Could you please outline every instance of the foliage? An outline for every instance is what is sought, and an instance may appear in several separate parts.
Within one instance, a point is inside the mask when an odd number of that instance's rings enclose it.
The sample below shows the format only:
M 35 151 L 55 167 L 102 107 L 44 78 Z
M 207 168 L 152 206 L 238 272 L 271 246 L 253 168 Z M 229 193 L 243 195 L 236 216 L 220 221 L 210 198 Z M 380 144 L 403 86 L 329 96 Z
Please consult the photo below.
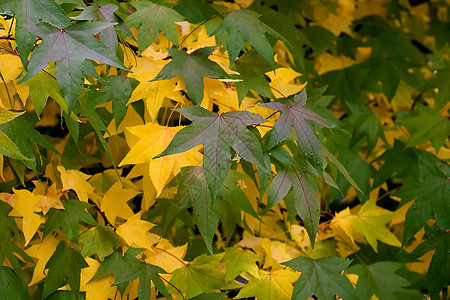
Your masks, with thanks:
M 449 146 L 450 10 L 448 1 L 240 0 L 230 1 L 166 0 L 0 0 L 0 277 L 0 299 L 222 299 L 226 298 L 289 299 L 424 299 L 446 299 L 450 282 L 450 189 Z

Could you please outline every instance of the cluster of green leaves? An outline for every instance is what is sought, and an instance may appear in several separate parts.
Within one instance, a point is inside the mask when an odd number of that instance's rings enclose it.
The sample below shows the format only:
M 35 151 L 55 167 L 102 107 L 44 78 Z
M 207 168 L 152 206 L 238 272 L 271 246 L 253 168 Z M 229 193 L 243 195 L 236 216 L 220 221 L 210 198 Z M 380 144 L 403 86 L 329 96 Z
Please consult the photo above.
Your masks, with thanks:
M 400 299 L 445 298 L 450 280 L 450 180 L 449 153 L 450 6 L 446 1 L 252 1 L 150 0 L 134 1 L 102 0 L 0 0 L 0 98 L 0 152 L 1 156 L 0 233 L 0 296 L 5 299 L 153 299 L 160 298 L 212 299 L 255 297 L 259 299 L 335 299 Z

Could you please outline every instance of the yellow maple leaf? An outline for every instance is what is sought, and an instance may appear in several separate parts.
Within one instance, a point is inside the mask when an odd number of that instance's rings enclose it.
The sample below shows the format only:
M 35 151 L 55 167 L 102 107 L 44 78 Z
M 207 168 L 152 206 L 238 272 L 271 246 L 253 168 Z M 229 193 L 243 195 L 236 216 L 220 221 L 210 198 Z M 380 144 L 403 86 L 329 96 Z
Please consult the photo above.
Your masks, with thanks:
M 33 285 L 37 283 L 46 277 L 46 275 L 44 272 L 46 264 L 55 251 L 58 244 L 59 240 L 55 238 L 51 233 L 43 239 L 41 243 L 34 244 L 24 251 L 30 256 L 38 259 L 33 272 L 32 278 L 29 284 L 29 286 Z
M 115 224 L 116 216 L 126 220 L 133 216 L 133 210 L 128 206 L 127 201 L 128 201 L 140 193 L 141 192 L 131 189 L 127 189 L 122 187 L 122 183 L 119 181 L 112 185 L 104 195 L 101 201 L 100 206 L 101 211 L 103 211 L 111 224 Z
M 60 209 L 64 209 L 62 202 L 61 203 L 60 198 L 63 194 L 62 191 L 57 189 L 56 184 L 52 184 L 45 192 L 45 185 L 38 181 L 33 181 L 36 187 L 35 194 L 43 196 L 42 197 L 35 206 L 40 207 L 44 216 L 51 208 Z M 44 189 L 42 192 L 42 187 Z
M 299 84 L 293 82 L 294 79 L 302 75 L 302 74 L 297 72 L 290 68 L 280 68 L 276 70 L 265 73 L 270 79 L 270 85 L 274 94 L 278 98 L 285 98 L 291 95 L 299 93 L 304 88 L 307 83 Z
M 278 265 L 280 263 L 288 261 L 296 257 L 301 256 L 301 252 L 292 246 L 286 243 L 275 240 L 271 240 L 265 237 L 260 243 L 261 247 L 265 250 L 266 254 L 265 262 L 264 264 L 264 268 L 267 268 Z
M 91 176 L 79 171 L 75 170 L 67 170 L 62 166 L 57 166 L 57 170 L 61 173 L 61 179 L 63 186 L 62 192 L 67 191 L 71 189 L 75 191 L 80 201 L 88 202 L 88 196 L 94 193 L 94 188 L 87 181 Z
M 14 193 L 17 195 L 17 200 L 14 206 L 9 215 L 15 217 L 22 217 L 22 230 L 24 234 L 25 238 L 25 245 L 27 245 L 36 232 L 40 225 L 45 222 L 45 218 L 42 216 L 35 213 L 36 212 L 41 212 L 40 208 L 36 206 L 37 202 L 43 197 L 40 195 L 36 195 L 31 192 L 27 190 L 17 190 L 13 188 Z
M 129 218 L 126 222 L 118 227 L 116 231 L 117 234 L 122 237 L 129 246 L 141 248 L 150 249 L 153 243 L 157 242 L 159 237 L 155 237 L 156 235 L 152 234 L 148 231 L 156 225 L 141 219 L 141 212 L 139 212 Z
M 269 271 L 259 270 L 259 278 L 252 276 L 246 286 L 244 286 L 236 297 L 237 298 L 252 297 L 256 297 L 260 299 L 275 300 L 273 299 L 279 300 L 290 299 L 293 291 L 293 287 L 292 283 L 298 280 L 299 274 L 289 269 L 286 269 L 280 266 L 278 266 Z
M 175 270 L 183 267 L 186 263 L 183 259 L 186 253 L 187 249 L 187 244 L 177 247 L 172 246 L 169 241 L 165 239 L 161 239 L 151 250 L 146 250 L 144 253 L 146 258 L 145 259 L 146 262 L 163 268 L 166 272 L 171 273 Z
M 398 239 L 385 225 L 390 222 L 394 215 L 393 212 L 387 210 L 380 207 L 376 206 L 376 198 L 371 198 L 362 205 L 354 208 L 355 212 L 360 207 L 359 211 L 353 215 L 349 208 L 337 213 L 331 222 L 330 227 L 339 235 L 344 238 L 348 238 L 356 246 L 355 240 L 361 241 L 360 237 L 356 234 L 358 233 L 362 234 L 371 247 L 377 252 L 377 240 L 392 246 L 401 247 L 401 243 Z
M 387 210 L 380 207 L 376 206 L 376 199 L 373 198 L 365 202 L 358 213 L 358 217 L 354 221 L 353 225 L 356 232 L 361 232 L 369 244 L 377 252 L 377 239 L 384 243 L 392 246 L 401 247 L 401 242 L 397 238 L 385 225 L 390 222 L 393 216 L 393 212 Z
M 195 148 L 182 153 L 176 154 L 155 159 L 152 159 L 164 150 L 169 144 L 175 135 L 184 126 L 170 127 L 162 126 L 158 124 L 148 123 L 144 125 L 131 127 L 127 128 L 128 131 L 140 139 L 131 149 L 119 165 L 120 166 L 127 164 L 137 164 L 149 162 L 149 171 L 150 177 L 157 191 L 157 195 L 159 195 L 173 172 L 175 176 L 181 167 L 192 165 L 198 165 L 199 161 L 195 153 Z
M 80 291 L 86 292 L 86 300 L 103 300 L 114 299 L 117 292 L 117 288 L 113 285 L 115 281 L 114 276 L 111 274 L 98 279 L 91 282 L 89 282 L 96 272 L 100 265 L 100 264 L 97 260 L 87 257 L 85 259 L 89 266 L 89 267 L 81 269 Z
M 148 81 L 155 77 L 168 62 L 167 60 L 153 59 L 153 55 L 158 55 L 158 52 L 150 51 L 146 50 L 149 56 L 138 58 L 136 67 L 132 68 L 133 73 L 129 75 L 140 82 L 133 92 L 128 102 L 131 103 L 143 99 L 146 105 L 147 110 L 153 122 L 155 122 L 160 108 L 161 108 L 166 97 L 179 102 L 183 102 L 182 96 L 177 89 L 178 78 L 175 78 L 167 80 L 150 82 Z

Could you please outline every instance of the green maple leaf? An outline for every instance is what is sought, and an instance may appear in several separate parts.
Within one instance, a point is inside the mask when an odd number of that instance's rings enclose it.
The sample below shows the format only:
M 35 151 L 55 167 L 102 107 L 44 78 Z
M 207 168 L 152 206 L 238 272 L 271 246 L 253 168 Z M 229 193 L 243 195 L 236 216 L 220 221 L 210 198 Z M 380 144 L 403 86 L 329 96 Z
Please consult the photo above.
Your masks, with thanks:
M 131 96 L 132 93 L 139 83 L 136 79 L 128 77 L 124 78 L 118 75 L 109 76 L 104 79 L 108 83 L 100 91 L 96 91 L 92 92 L 89 101 L 95 101 L 96 104 L 100 104 L 108 101 L 112 101 L 112 112 L 117 128 L 124 118 L 127 112 L 127 107 L 126 105 Z M 94 107 L 91 108 L 94 110 Z
M 43 23 L 35 25 L 28 25 L 24 27 L 33 32 L 43 39 L 42 43 L 33 52 L 30 59 L 29 69 L 20 82 L 24 82 L 37 74 L 51 62 L 55 62 L 55 70 L 56 78 L 66 101 L 69 111 L 71 111 L 82 89 L 84 83 L 83 66 L 85 59 L 89 59 L 123 69 L 126 69 L 123 65 L 105 45 L 92 36 L 103 30 L 114 25 L 113 23 L 97 22 L 88 21 L 86 22 L 79 22 L 69 26 L 60 28 Z
M 433 88 L 437 88 L 438 92 L 435 97 L 435 109 L 438 110 L 445 106 L 450 98 L 450 88 L 448 84 L 450 81 L 450 67 L 437 71 L 436 77 L 431 78 L 426 84 L 425 89 L 429 90 L 433 90 Z
M 184 80 L 187 92 L 193 104 L 200 105 L 203 98 L 204 83 L 203 82 L 203 76 L 216 79 L 225 79 L 230 77 L 218 64 L 208 59 L 209 55 L 213 52 L 216 46 L 201 48 L 189 54 L 183 51 L 169 48 L 167 49 L 172 57 L 174 59 L 164 67 L 157 76 L 150 81 L 170 79 L 179 76 L 181 76 Z
M 242 81 L 235 82 L 239 101 L 241 101 L 247 94 L 250 88 L 252 89 L 261 95 L 268 98 L 275 98 L 271 90 L 271 88 L 266 78 L 265 73 L 270 71 L 274 68 L 254 50 L 247 51 L 233 64 L 232 70 L 236 71 L 240 74 L 239 77 Z
M 137 255 L 143 251 L 143 249 L 129 248 L 122 256 L 122 249 L 118 248 L 111 255 L 107 256 L 104 260 L 100 265 L 96 273 L 92 278 L 91 281 L 95 280 L 113 273 L 116 282 L 121 280 L 123 281 L 116 284 L 118 289 L 121 294 L 123 294 L 129 283 L 128 281 L 122 280 L 122 277 L 127 272 L 134 269 L 139 261 L 136 258 L 136 254 Z
M 174 8 L 175 12 L 176 11 L 186 18 L 190 23 L 197 24 L 207 20 L 212 17 L 220 13 L 211 6 L 201 1 L 193 0 L 182 0 L 178 2 Z
M 318 170 L 322 171 L 322 153 L 320 144 L 313 130 L 306 120 L 311 120 L 321 125 L 326 127 L 328 126 L 320 116 L 311 110 L 304 107 L 307 100 L 306 89 L 293 97 L 282 100 L 277 100 L 281 102 L 273 102 L 261 104 L 261 106 L 278 110 L 282 113 L 278 119 L 270 132 L 269 140 L 266 145 L 265 149 L 270 149 L 279 143 L 287 139 L 293 127 L 295 129 L 298 139 L 298 144 L 305 154 L 308 159 Z
M 258 277 L 258 271 L 259 269 L 256 263 L 257 261 L 261 261 L 262 259 L 250 250 L 245 250 L 238 247 L 230 247 L 225 249 L 225 254 L 222 258 L 221 262 L 226 262 L 226 270 L 225 281 L 229 282 L 233 280 L 243 272 L 253 275 L 254 277 Z
M 411 147 L 429 140 L 437 152 L 441 148 L 450 132 L 450 121 L 438 113 L 435 109 L 419 104 L 417 110 L 406 113 L 399 113 L 399 118 L 398 123 L 405 126 L 411 134 L 405 147 Z
M 284 38 L 271 28 L 259 20 L 260 14 L 250 10 L 241 9 L 230 12 L 224 19 L 220 25 L 212 35 L 218 35 L 224 33 L 228 34 L 226 45 L 229 54 L 230 66 L 231 67 L 238 56 L 243 47 L 245 42 L 249 42 L 260 55 L 265 59 L 275 68 L 274 53 L 271 45 L 266 38 L 266 33 L 275 38 L 280 40 L 284 40 Z
M 247 126 L 265 122 L 265 119 L 258 115 L 245 111 L 232 112 L 221 114 L 217 114 L 197 106 L 193 106 L 176 110 L 194 122 L 191 125 L 179 131 L 165 150 L 160 154 L 157 157 L 183 152 L 188 150 L 200 144 L 204 146 L 203 168 L 208 186 L 214 198 L 216 196 L 226 176 L 231 165 L 231 155 L 233 149 L 241 158 L 256 165 L 264 170 L 267 170 L 263 154 L 258 141 L 255 137 L 247 128 Z
M 320 215 L 320 203 L 318 199 L 313 186 L 305 171 L 299 165 L 290 165 L 287 169 L 279 169 L 268 189 L 268 201 L 264 212 L 268 211 L 285 197 L 292 188 L 294 193 L 294 204 L 296 210 L 302 219 L 308 233 L 312 245 L 314 248 L 315 237 L 318 230 Z
M 28 292 L 27 287 L 23 283 L 23 281 L 19 278 L 17 276 L 10 268 L 1 265 L 0 270 L 0 294 L 2 299 L 18 299 L 25 300 L 32 299 Z
M 171 284 L 176 287 L 185 295 L 187 300 L 203 293 L 210 293 L 225 286 L 225 274 L 216 268 L 217 264 L 220 262 L 220 258 L 216 255 L 214 259 L 210 256 L 205 254 L 197 257 L 192 261 L 188 263 L 184 266 L 174 271 L 173 276 L 170 281 Z M 170 285 L 169 290 L 171 292 L 176 292 Z
M 64 99 L 61 94 L 61 91 L 56 80 L 48 74 L 44 72 L 39 72 L 37 75 L 29 79 L 25 84 L 29 86 L 30 90 L 30 96 L 34 106 L 37 116 L 40 116 L 47 103 L 47 99 L 50 97 L 55 100 L 62 109 L 67 112 L 67 105 Z
M 79 300 L 80 298 L 80 294 L 79 292 L 65 291 L 57 291 L 44 299 L 47 300 Z
M 39 132 L 34 129 L 34 124 L 38 121 L 36 116 L 26 113 L 23 114 L 8 122 L 0 125 L 0 132 L 3 132 L 6 136 L 11 138 L 12 142 L 17 146 L 17 149 L 11 148 L 9 148 L 9 152 L 4 151 L 5 154 L 15 158 L 22 159 L 23 163 L 29 168 L 36 171 L 37 161 L 32 147 L 29 142 L 35 143 L 53 152 L 58 153 L 58 152 Z M 17 150 L 24 155 L 19 155 L 18 153 L 14 154 Z M 7 147 L 8 147 L 8 144 L 3 144 Z
M 35 25 L 41 22 L 45 22 L 60 28 L 63 28 L 71 25 L 70 19 L 67 16 L 62 8 L 53 0 L 9 0 L 0 5 L 3 9 L 8 7 L 14 14 L 17 20 L 15 37 L 21 60 L 24 66 L 28 65 L 27 59 L 36 40 L 36 35 L 26 27 L 30 25 Z
M 45 267 L 48 271 L 44 285 L 43 294 L 43 298 L 45 298 L 56 291 L 59 288 L 67 284 L 68 283 L 72 291 L 76 293 L 79 292 L 80 286 L 80 279 L 81 269 L 88 267 L 88 265 L 85 261 L 80 253 L 69 246 L 63 241 L 61 241 L 47 263 Z
M 0 131 L 0 153 L 6 156 L 17 159 L 24 160 L 30 160 L 22 154 L 17 146 L 4 132 Z M 15 112 L 3 109 L 0 109 L 0 125 L 9 122 L 13 120 L 24 113 L 26 111 L 20 112 Z
M 82 202 L 78 200 L 69 199 L 63 203 L 64 207 L 64 210 L 55 209 L 53 208 L 49 210 L 48 216 L 49 216 L 45 224 L 44 231 L 44 236 L 52 232 L 57 228 L 61 227 L 64 232 L 69 240 L 73 241 L 79 234 L 79 223 L 82 222 L 93 225 L 97 225 L 97 223 L 93 217 L 85 210 L 92 205 L 85 202 Z
M 123 283 L 127 283 L 132 281 L 137 278 L 139 278 L 139 282 L 138 293 L 139 299 L 150 299 L 151 293 L 151 281 L 159 291 L 168 299 L 172 299 L 168 291 L 161 278 L 159 277 L 158 273 L 167 274 L 162 268 L 141 261 L 134 258 L 133 268 L 128 269 L 118 277 L 113 285 L 119 285 Z
M 425 231 L 427 235 L 427 239 L 414 250 L 410 255 L 410 257 L 418 259 L 426 253 L 434 249 L 434 253 L 432 258 L 426 275 L 428 291 L 432 299 L 440 299 L 439 294 L 442 289 L 450 284 L 450 261 L 449 257 L 450 245 L 449 230 L 441 230 L 433 226 L 425 226 Z
M 81 250 L 81 254 L 85 257 L 90 256 L 96 253 L 99 256 L 100 260 L 104 260 L 104 258 L 114 252 L 114 251 L 120 244 L 120 240 L 119 236 L 115 233 L 113 229 L 105 226 L 98 226 L 87 230 L 82 233 L 78 239 L 79 243 L 83 243 L 83 247 Z
M 350 281 L 341 273 L 350 265 L 351 261 L 340 257 L 328 257 L 315 260 L 307 257 L 298 257 L 282 264 L 287 266 L 302 273 L 295 285 L 292 297 L 292 299 L 300 300 L 307 299 L 314 295 L 319 299 L 335 299 L 335 294 L 345 299 L 356 299 L 356 293 Z
M 220 216 L 220 201 L 213 201 L 213 198 L 207 184 L 203 169 L 202 167 L 184 167 L 171 183 L 169 183 L 169 186 L 178 186 L 179 190 L 174 200 L 175 205 L 169 208 L 169 210 L 165 217 L 164 230 L 166 231 L 171 221 L 178 213 L 181 209 L 187 206 L 192 206 L 195 220 L 208 250 L 211 254 L 213 253 L 212 244 L 213 237 L 216 230 L 217 229 Z
M 26 278 L 23 272 L 21 264 L 19 263 L 18 256 L 20 256 L 21 260 L 31 262 L 33 263 L 33 259 L 26 254 L 23 250 L 12 241 L 14 235 L 20 242 L 20 237 L 19 230 L 13 217 L 7 216 L 13 208 L 8 204 L 6 202 L 0 201 L 0 265 L 2 265 L 5 258 L 8 260 L 15 273 L 15 275 L 21 280 L 22 284 L 26 284 Z
M 359 276 L 356 288 L 356 292 L 360 300 L 369 300 L 374 295 L 380 299 L 392 300 L 399 299 L 409 299 L 407 298 L 400 298 L 400 295 L 412 297 L 417 295 L 417 291 L 405 289 L 404 287 L 411 285 L 409 281 L 395 272 L 399 271 L 405 265 L 397 262 L 378 262 L 370 265 L 357 264 L 352 266 L 346 270 L 347 273 L 356 274 Z
M 327 90 L 327 95 L 334 95 L 338 98 L 346 102 L 360 103 L 360 95 L 364 82 L 366 75 L 367 77 L 368 69 L 362 66 L 362 64 L 357 64 L 352 66 L 337 70 L 331 71 L 321 75 L 322 82 L 328 84 L 329 86 Z
M 175 22 L 180 22 L 185 21 L 185 18 L 179 14 L 176 10 L 166 6 L 170 4 L 164 1 L 163 5 L 153 3 L 149 1 L 140 1 L 131 3 L 136 9 L 136 11 L 128 17 L 126 21 L 128 25 L 139 29 L 138 38 L 139 51 L 143 51 L 152 44 L 160 32 L 161 32 L 172 42 L 179 47 L 178 34 L 175 26 Z M 162 3 L 163 1 L 158 1 Z
M 213 253 L 212 242 L 214 234 L 217 229 L 220 216 L 221 204 L 218 199 L 225 200 L 259 220 L 259 217 L 253 208 L 248 198 L 245 194 L 239 187 L 235 185 L 234 181 L 243 179 L 242 174 L 230 170 L 217 196 L 217 200 L 213 200 L 212 194 L 209 190 L 203 167 L 183 167 L 177 176 L 166 186 L 179 188 L 174 200 L 169 200 L 171 205 L 164 216 L 162 222 L 163 230 L 165 233 L 180 210 L 188 206 L 193 207 L 193 211 L 195 220 L 208 250 L 211 254 Z
M 352 137 L 350 143 L 350 147 L 351 147 L 358 143 L 361 139 L 366 138 L 367 140 L 367 151 L 369 155 L 375 147 L 376 144 L 379 137 L 385 142 L 387 143 L 383 130 L 383 127 L 380 122 L 376 114 L 365 106 L 363 105 L 355 105 L 349 102 L 347 105 L 351 111 L 350 116 L 344 119 L 344 122 L 353 128 L 353 132 Z
M 403 187 L 394 195 L 402 198 L 402 204 L 414 199 L 415 201 L 408 210 L 406 215 L 405 224 L 403 235 L 403 245 L 411 238 L 425 225 L 427 220 L 434 218 L 436 221 L 436 226 L 444 231 L 450 228 L 450 202 L 448 201 L 450 193 L 450 167 L 449 165 L 430 154 L 424 154 L 419 157 L 421 175 L 417 178 L 414 177 L 406 181 Z M 427 161 L 428 157 L 431 157 L 431 161 Z

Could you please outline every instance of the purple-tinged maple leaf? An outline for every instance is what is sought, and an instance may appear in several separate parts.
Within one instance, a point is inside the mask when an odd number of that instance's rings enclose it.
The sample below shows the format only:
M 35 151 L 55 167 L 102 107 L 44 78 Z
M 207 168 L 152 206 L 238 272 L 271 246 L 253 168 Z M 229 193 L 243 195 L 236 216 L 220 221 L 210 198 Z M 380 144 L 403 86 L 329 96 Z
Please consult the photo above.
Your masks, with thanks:
M 33 52 L 30 59 L 29 70 L 25 75 L 21 82 L 25 81 L 36 75 L 51 62 L 55 62 L 55 72 L 57 81 L 67 102 L 69 110 L 71 110 L 82 89 L 84 81 L 84 75 L 83 64 L 85 59 L 89 59 L 119 68 L 126 69 L 113 53 L 102 43 L 94 38 L 93 36 L 101 31 L 114 25 L 114 23 L 96 22 L 79 22 L 62 29 L 43 23 L 36 25 L 29 25 L 25 27 L 30 30 L 43 39 L 42 43 Z
M 273 102 L 261 104 L 261 106 L 278 110 L 281 112 L 281 116 L 279 117 L 270 133 L 269 141 L 265 149 L 270 149 L 279 143 L 287 139 L 292 128 L 294 128 L 297 134 L 299 146 L 305 154 L 309 161 L 316 165 L 321 169 L 322 167 L 322 154 L 320 144 L 310 125 L 305 120 L 311 120 L 323 126 L 328 127 L 325 121 L 317 114 L 311 110 L 304 107 L 306 103 L 307 99 L 306 91 L 304 90 L 292 98 L 285 99 L 278 102 Z
M 316 195 L 314 188 L 307 175 L 307 172 L 297 165 L 289 165 L 288 168 L 279 170 L 273 180 L 268 191 L 268 201 L 264 212 L 266 212 L 284 198 L 292 187 L 294 194 L 294 202 L 296 211 L 302 219 L 308 233 L 312 246 L 314 246 L 315 237 L 318 230 L 320 214 L 320 203 Z
M 259 143 L 255 136 L 246 127 L 255 124 L 264 123 L 266 120 L 260 116 L 246 111 L 241 111 L 218 114 L 209 111 L 198 106 L 189 107 L 175 110 L 194 122 L 187 127 L 179 131 L 166 149 L 160 154 L 157 157 L 183 152 L 203 143 L 204 151 L 203 164 L 205 176 L 211 193 L 215 197 L 226 177 L 231 164 L 231 157 L 233 148 L 241 158 L 256 165 L 269 173 L 269 169 L 264 160 L 263 153 Z

